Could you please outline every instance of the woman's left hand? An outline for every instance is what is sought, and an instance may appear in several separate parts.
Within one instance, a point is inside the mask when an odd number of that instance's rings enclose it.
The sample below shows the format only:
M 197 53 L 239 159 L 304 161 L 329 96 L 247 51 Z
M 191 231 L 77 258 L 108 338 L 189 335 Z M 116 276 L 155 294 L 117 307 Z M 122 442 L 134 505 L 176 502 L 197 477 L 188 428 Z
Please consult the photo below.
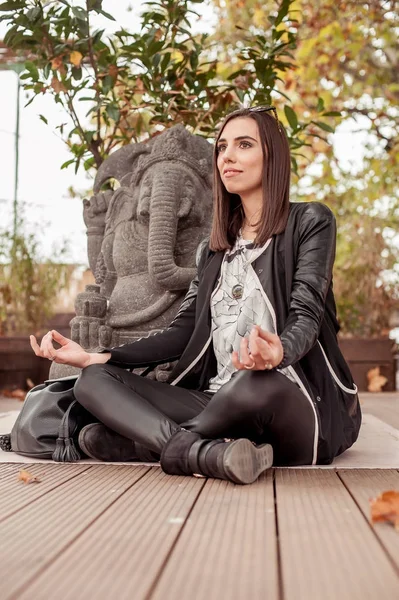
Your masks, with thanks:
M 255 326 L 248 337 L 244 337 L 241 341 L 240 348 L 240 354 L 233 350 L 232 357 L 232 362 L 237 370 L 247 369 L 248 370 L 269 370 L 279 365 L 283 358 L 284 354 L 282 345 L 279 336 L 261 329 L 259 326 Z

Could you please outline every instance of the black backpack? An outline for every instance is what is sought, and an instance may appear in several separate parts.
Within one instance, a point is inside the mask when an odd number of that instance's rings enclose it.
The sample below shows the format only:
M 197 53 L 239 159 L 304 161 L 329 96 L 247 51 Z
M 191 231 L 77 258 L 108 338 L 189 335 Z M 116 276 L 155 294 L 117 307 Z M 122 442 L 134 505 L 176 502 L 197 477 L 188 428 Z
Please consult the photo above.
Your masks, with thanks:
M 54 380 L 48 380 L 30 390 L 27 394 L 24 403 L 10 434 L 0 436 L 0 447 L 6 451 L 12 451 L 30 457 L 42 459 L 51 459 L 58 462 L 75 462 L 86 456 L 81 453 L 77 442 L 77 438 L 80 431 L 85 425 L 97 421 L 87 410 L 76 401 L 73 391 L 77 376 L 71 376 Z

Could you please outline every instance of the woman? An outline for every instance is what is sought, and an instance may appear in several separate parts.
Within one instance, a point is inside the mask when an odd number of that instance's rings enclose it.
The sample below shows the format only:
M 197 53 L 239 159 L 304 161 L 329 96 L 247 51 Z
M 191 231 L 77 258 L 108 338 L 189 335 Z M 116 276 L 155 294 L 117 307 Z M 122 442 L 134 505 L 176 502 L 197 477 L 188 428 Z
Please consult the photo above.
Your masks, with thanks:
M 214 212 L 210 243 L 203 243 L 199 251 L 198 272 L 175 319 L 167 329 L 155 335 L 101 353 L 89 354 L 78 345 L 53 331 L 44 336 L 40 348 L 32 335 L 31 342 L 36 355 L 84 368 L 74 390 L 77 400 L 101 422 L 84 427 L 79 437 L 79 445 L 87 455 L 104 460 L 159 459 L 166 473 L 186 475 L 199 474 L 227 479 L 237 483 L 251 483 L 270 465 L 298 465 L 327 464 L 355 442 L 360 428 L 361 416 L 356 387 L 337 344 L 338 327 L 332 287 L 332 272 L 335 250 L 335 219 L 330 210 L 320 203 L 289 203 L 290 160 L 288 143 L 273 107 L 257 107 L 235 111 L 226 117 L 216 138 L 214 168 Z M 167 384 L 147 379 L 125 370 L 164 363 L 178 360 Z M 52 344 L 52 338 L 62 346 L 57 351 Z

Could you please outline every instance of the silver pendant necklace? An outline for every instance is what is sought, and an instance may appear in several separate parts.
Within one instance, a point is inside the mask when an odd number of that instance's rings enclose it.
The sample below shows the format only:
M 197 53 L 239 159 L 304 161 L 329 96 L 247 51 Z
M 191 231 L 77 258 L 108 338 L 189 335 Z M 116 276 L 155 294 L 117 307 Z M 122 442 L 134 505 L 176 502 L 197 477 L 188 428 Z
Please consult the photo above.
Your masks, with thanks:
M 238 300 L 242 298 L 244 289 L 242 284 L 237 284 L 232 287 L 232 295 L 233 299 Z
M 243 297 L 244 289 L 244 285 L 247 274 L 248 269 L 250 264 L 251 264 L 252 258 L 254 254 L 255 246 L 252 247 L 248 258 L 244 258 L 244 253 L 248 248 L 249 244 L 242 249 L 242 257 L 243 263 L 242 268 L 243 280 L 237 276 L 237 278 L 240 281 L 231 288 L 231 294 L 234 300 L 239 300 Z M 241 239 L 243 239 L 242 236 L 241 229 L 239 234 Z

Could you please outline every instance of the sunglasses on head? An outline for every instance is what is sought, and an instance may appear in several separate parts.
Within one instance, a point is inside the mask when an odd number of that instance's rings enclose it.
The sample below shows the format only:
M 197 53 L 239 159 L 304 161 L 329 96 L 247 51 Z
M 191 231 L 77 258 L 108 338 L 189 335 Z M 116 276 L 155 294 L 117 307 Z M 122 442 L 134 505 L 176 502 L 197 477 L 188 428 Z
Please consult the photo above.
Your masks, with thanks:
M 277 111 L 275 107 L 270 105 L 266 105 L 262 106 L 258 106 L 245 108 L 249 113 L 259 113 L 272 111 L 273 114 L 276 120 L 278 128 L 280 132 L 282 131 L 280 122 L 278 118 Z M 228 114 L 229 117 L 236 114 L 240 114 L 241 113 L 243 109 L 238 109 Z

